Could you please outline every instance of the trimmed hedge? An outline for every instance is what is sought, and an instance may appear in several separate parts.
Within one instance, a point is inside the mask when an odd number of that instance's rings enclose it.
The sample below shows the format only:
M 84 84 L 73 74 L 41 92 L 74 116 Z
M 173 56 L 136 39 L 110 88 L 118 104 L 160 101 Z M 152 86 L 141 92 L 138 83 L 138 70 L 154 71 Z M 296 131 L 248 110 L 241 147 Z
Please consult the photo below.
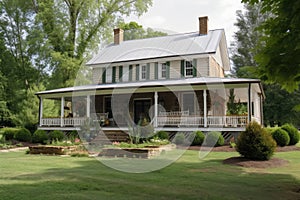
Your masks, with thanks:
M 160 139 L 164 140 L 165 139 L 169 139 L 169 134 L 167 132 L 163 131 L 159 131 L 154 135 L 156 136 Z
M 206 136 L 206 141 L 205 139 L 206 143 L 205 144 L 209 146 L 220 146 L 224 145 L 224 138 L 221 133 L 222 132 L 213 131 L 211 132 L 209 132 Z
M 20 129 L 16 132 L 15 137 L 14 139 L 21 142 L 31 142 L 32 138 L 32 136 L 29 130 L 25 128 L 22 128 Z
M 296 129 L 293 125 L 289 124 L 284 124 L 281 128 L 287 132 L 290 138 L 289 144 L 287 145 L 294 145 L 298 143 L 300 138 L 299 131 L 298 133 L 297 127 Z
M 177 133 L 174 138 L 174 143 L 178 145 L 181 145 L 185 143 L 185 137 L 184 133 Z
M 192 145 L 202 145 L 203 142 L 205 138 L 205 134 L 204 136 L 203 132 L 200 131 L 196 131 L 192 133 L 194 140 L 193 138 Z
M 236 149 L 240 154 L 246 158 L 253 160 L 269 160 L 272 156 L 274 153 L 276 146 L 276 142 L 268 132 L 264 129 L 256 122 L 252 122 L 247 125 L 246 130 L 239 135 L 236 145 Z
M 52 141 L 61 141 L 63 140 L 65 136 L 63 132 L 58 130 L 53 130 L 55 131 L 51 131 L 49 134 L 49 140 Z
M 14 128 L 3 128 L 2 130 L 3 134 L 2 135 L 5 139 L 6 140 L 12 140 L 14 139 L 16 134 L 19 130 L 20 129 Z
M 283 129 L 279 128 L 275 130 L 272 134 L 273 139 L 276 141 L 277 145 L 282 147 L 288 145 L 290 141 L 290 139 L 289 134 Z
M 36 130 L 33 135 L 32 137 L 32 141 L 35 143 L 47 144 L 48 136 L 46 132 L 47 131 L 41 130 Z

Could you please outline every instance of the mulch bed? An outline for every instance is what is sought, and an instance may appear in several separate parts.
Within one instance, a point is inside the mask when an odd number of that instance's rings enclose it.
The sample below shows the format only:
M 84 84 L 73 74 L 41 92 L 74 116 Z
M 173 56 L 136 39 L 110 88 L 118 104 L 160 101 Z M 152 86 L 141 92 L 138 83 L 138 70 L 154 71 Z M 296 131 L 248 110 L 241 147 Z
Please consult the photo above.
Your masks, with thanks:
M 266 161 L 255 161 L 242 157 L 230 157 L 232 158 L 225 159 L 222 164 L 226 164 L 238 166 L 249 168 L 262 168 L 260 169 L 268 168 L 272 168 L 286 166 L 290 163 L 286 160 L 278 158 L 271 158 L 270 160 Z M 215 147 L 210 151 L 219 152 L 236 152 L 235 148 L 232 148 L 228 145 L 225 146 Z M 284 147 L 278 147 L 276 148 L 276 152 L 283 152 L 296 151 L 300 151 L 300 147 L 294 146 L 286 146 Z M 195 150 L 199 151 L 201 147 L 199 146 L 192 146 L 188 148 L 191 150 Z M 208 150 L 211 148 L 207 147 L 203 147 L 204 152 L 206 148 Z
M 264 161 L 256 161 L 250 160 L 246 158 L 242 157 L 230 157 L 232 158 L 225 159 L 222 164 L 226 164 L 239 166 L 249 168 L 270 168 L 286 166 L 290 163 L 286 160 L 278 158 L 271 158 L 270 160 Z

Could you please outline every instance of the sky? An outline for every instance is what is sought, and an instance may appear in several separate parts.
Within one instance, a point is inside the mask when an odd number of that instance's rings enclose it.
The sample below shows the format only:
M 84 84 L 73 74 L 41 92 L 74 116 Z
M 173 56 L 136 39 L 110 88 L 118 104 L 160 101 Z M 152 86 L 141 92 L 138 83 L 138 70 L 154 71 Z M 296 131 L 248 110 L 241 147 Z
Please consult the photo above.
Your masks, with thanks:
M 223 28 L 225 30 L 228 46 L 232 40 L 233 42 L 233 33 L 237 30 L 234 24 L 236 21 L 236 10 L 243 10 L 243 5 L 240 0 L 153 0 L 153 4 L 148 11 L 140 17 L 132 16 L 125 18 L 125 22 L 135 21 L 142 25 L 145 28 L 150 27 L 162 31 L 169 33 L 186 33 L 191 32 L 198 31 L 199 25 L 198 17 L 203 16 L 208 16 L 209 20 L 208 25 L 209 30 Z

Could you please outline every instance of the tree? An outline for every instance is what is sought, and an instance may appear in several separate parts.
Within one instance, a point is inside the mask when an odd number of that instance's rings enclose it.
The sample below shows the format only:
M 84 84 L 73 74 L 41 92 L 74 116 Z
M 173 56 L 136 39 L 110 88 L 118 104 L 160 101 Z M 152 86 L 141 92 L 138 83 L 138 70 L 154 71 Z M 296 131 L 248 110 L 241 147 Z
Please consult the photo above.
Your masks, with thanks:
M 271 15 L 267 13 L 261 13 L 262 8 L 261 4 L 253 5 L 249 5 L 245 4 L 245 12 L 237 11 L 237 21 L 235 24 L 239 30 L 234 34 L 235 41 L 231 45 L 231 59 L 234 65 L 234 69 L 233 74 L 238 77 L 249 78 L 263 78 L 260 73 L 259 66 L 255 60 L 256 55 L 259 54 L 259 48 L 261 44 L 261 39 L 264 35 L 259 28 Z M 300 114 L 295 108 L 300 100 L 300 91 L 298 90 L 291 94 L 281 89 L 278 84 L 267 84 L 263 80 L 263 85 L 266 97 L 264 104 L 264 121 L 266 125 L 270 125 L 283 124 L 288 122 L 297 125 L 299 125 Z
M 144 29 L 142 26 L 135 22 L 130 22 L 128 23 L 122 23 L 118 26 L 124 30 L 124 40 L 130 40 L 148 38 L 163 36 L 166 36 L 167 34 L 167 33 L 156 31 L 151 28 Z
M 300 1 L 280 0 L 242 0 L 242 2 L 254 5 L 261 3 L 262 7 L 262 13 L 272 12 L 272 15 L 260 26 L 260 30 L 263 34 L 261 46 L 259 48 L 259 52 L 256 58 L 260 69 L 260 73 L 265 80 L 274 83 L 279 83 L 284 88 L 289 91 L 294 91 L 299 88 L 300 78 L 300 36 L 300 26 L 299 28 L 300 20 L 299 10 L 300 8 Z
M 55 87 L 61 87 L 73 85 L 73 82 L 76 77 L 77 72 L 80 66 L 91 54 L 95 49 L 99 48 L 100 44 L 107 40 L 111 36 L 112 28 L 119 20 L 120 22 L 122 16 L 127 16 L 132 13 L 139 15 L 147 11 L 148 7 L 152 4 L 152 0 L 101 0 L 97 1 L 93 0 L 66 0 L 62 1 L 54 0 L 39 0 L 34 2 L 33 6 L 37 16 L 36 26 L 41 27 L 44 38 L 40 38 L 47 42 L 52 50 L 50 54 L 52 58 L 51 63 L 53 72 L 52 77 Z

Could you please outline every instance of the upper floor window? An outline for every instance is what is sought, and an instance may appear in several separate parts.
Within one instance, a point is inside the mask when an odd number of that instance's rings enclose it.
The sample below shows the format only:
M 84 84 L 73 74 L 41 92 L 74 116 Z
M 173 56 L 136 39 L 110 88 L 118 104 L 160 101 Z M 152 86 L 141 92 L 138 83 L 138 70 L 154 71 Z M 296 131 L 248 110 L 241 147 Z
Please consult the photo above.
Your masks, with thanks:
M 160 74 L 159 78 L 163 78 L 161 79 L 167 78 L 167 64 L 165 63 L 161 63 L 160 66 L 160 70 L 159 71 L 160 73 L 159 76 Z
M 197 75 L 197 59 L 192 59 L 194 60 L 181 60 L 181 77 L 196 77 Z
M 147 66 L 146 65 L 142 65 L 141 68 L 141 79 L 144 80 L 146 79 L 147 75 Z
M 193 65 L 191 61 L 185 61 L 185 75 L 186 77 L 190 77 L 193 76 Z

